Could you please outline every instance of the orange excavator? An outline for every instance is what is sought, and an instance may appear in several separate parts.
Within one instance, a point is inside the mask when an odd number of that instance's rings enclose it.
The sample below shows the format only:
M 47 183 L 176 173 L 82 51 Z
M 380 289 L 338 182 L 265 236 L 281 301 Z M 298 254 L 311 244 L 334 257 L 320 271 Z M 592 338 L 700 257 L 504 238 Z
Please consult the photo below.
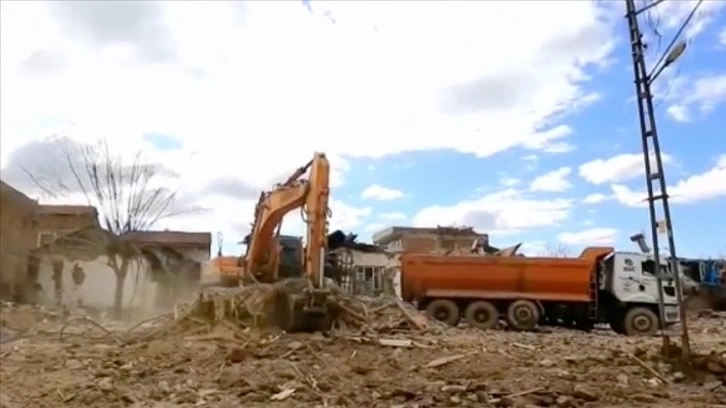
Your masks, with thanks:
M 327 238 L 330 165 L 324 153 L 316 153 L 313 159 L 304 166 L 296 170 L 285 182 L 278 185 L 272 190 L 262 193 L 256 207 L 254 222 L 250 233 L 246 240 L 247 246 L 245 256 L 237 260 L 243 280 L 272 284 L 280 283 L 275 304 L 275 323 L 286 331 L 330 330 L 332 320 L 328 306 L 328 298 L 330 291 L 326 287 L 324 275 L 328 242 Z M 291 277 L 287 274 L 280 275 L 280 256 L 281 252 L 280 227 L 284 216 L 300 207 L 306 226 L 306 241 L 302 258 L 302 276 Z M 308 179 L 302 177 L 309 172 Z

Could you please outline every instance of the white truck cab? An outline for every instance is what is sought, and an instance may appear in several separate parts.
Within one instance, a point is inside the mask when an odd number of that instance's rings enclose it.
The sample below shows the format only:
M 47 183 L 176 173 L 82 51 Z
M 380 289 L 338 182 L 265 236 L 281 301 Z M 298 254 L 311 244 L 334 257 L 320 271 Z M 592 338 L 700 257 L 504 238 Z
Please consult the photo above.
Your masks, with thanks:
M 667 326 L 679 321 L 678 300 L 676 296 L 675 276 L 672 270 L 671 265 L 665 257 L 661 257 L 660 267 L 661 271 L 664 306 L 664 322 L 659 325 L 659 302 L 658 285 L 655 268 L 656 264 L 652 254 L 632 252 L 617 251 L 610 254 L 602 260 L 600 267 L 599 291 L 602 299 L 614 303 L 609 308 L 607 319 L 615 331 L 622 330 L 628 332 L 640 331 L 654 333 L 659 326 Z

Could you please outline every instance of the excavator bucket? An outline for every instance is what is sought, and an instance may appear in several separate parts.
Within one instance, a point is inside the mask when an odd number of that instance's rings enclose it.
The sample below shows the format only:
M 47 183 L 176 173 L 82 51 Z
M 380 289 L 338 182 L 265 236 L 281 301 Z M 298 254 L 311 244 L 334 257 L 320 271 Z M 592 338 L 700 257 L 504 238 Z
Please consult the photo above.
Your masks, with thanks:
M 290 278 L 279 283 L 277 295 L 273 314 L 270 318 L 272 324 L 289 333 L 294 332 L 304 332 L 327 331 L 331 329 L 334 321 L 332 302 L 330 300 L 330 291 L 326 289 L 315 289 L 310 286 L 305 278 Z

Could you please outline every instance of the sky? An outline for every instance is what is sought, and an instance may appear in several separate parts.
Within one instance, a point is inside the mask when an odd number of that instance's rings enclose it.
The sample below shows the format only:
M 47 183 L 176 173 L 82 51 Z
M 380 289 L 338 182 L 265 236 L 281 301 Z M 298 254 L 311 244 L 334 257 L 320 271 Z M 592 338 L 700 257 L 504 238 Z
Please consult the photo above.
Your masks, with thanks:
M 127 157 L 142 149 L 144 160 L 169 168 L 157 183 L 179 189 L 180 200 L 201 210 L 161 221 L 156 228 L 212 232 L 215 252 L 219 232 L 225 254 L 240 253 L 239 240 L 247 233 L 259 195 L 309 160 L 317 151 L 326 153 L 332 165 L 331 228 L 354 232 L 364 241 L 388 225 L 467 225 L 489 234 L 492 245 L 503 246 L 524 242 L 523 252 L 535 256 L 565 250 L 575 256 L 585 245 L 613 245 L 620 249 L 636 250 L 628 237 L 650 228 L 631 57 L 622 1 L 355 2 L 313 1 L 248 2 L 2 2 L 0 6 L 0 157 L 3 180 L 43 202 L 84 203 L 83 194 L 48 197 L 25 173 L 47 171 L 47 163 L 59 160 L 61 142 L 91 143 L 103 138 L 115 153 Z M 655 106 L 678 254 L 686 256 L 726 255 L 726 2 L 705 1 L 684 33 L 687 51 L 654 82 Z M 641 18 L 649 65 L 659 58 L 695 2 L 666 0 Z M 283 222 L 282 232 L 303 236 L 301 214 L 294 210 Z

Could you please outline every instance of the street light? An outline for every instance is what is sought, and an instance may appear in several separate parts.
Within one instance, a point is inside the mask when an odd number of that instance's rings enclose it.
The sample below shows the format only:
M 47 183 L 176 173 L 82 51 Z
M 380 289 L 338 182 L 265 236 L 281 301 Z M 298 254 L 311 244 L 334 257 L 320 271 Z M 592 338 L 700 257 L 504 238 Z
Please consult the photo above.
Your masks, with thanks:
M 650 84 L 669 66 L 674 63 L 677 59 L 681 57 L 687 47 L 687 43 L 685 41 L 681 41 L 668 53 L 662 66 L 658 68 L 656 64 L 657 71 L 654 67 L 655 72 L 648 75 L 648 80 Z

